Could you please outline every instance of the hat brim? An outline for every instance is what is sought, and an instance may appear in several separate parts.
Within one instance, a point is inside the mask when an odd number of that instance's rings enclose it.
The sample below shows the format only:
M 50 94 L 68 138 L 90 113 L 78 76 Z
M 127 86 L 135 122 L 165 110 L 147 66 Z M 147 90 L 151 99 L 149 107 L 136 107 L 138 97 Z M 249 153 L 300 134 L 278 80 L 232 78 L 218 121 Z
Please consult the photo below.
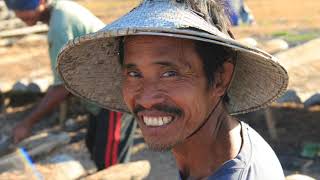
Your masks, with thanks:
M 121 67 L 119 59 L 119 48 L 121 37 L 127 36 L 142 35 L 164 36 L 202 41 L 228 47 L 235 51 L 237 55 L 234 77 L 228 90 L 228 95 L 230 100 L 227 106 L 229 113 L 234 115 L 254 111 L 268 105 L 280 96 L 286 89 L 288 82 L 288 76 L 286 70 L 280 65 L 276 61 L 274 57 L 258 49 L 247 47 L 228 37 L 215 28 L 208 29 L 207 27 L 181 28 L 169 28 L 162 23 L 150 25 L 148 20 L 141 22 L 142 17 L 133 15 L 129 15 L 137 12 L 130 12 L 129 14 L 98 32 L 80 37 L 68 43 L 63 49 L 59 55 L 58 60 L 58 71 L 67 89 L 76 95 L 93 102 L 107 109 L 124 112 L 128 112 L 128 109 L 124 102 L 121 91 L 121 80 L 122 76 Z M 129 23 L 136 21 L 138 17 L 139 23 L 135 24 Z M 146 14 L 144 18 L 150 18 Z M 141 10 L 145 13 L 147 9 Z M 177 24 L 172 25 L 177 26 Z

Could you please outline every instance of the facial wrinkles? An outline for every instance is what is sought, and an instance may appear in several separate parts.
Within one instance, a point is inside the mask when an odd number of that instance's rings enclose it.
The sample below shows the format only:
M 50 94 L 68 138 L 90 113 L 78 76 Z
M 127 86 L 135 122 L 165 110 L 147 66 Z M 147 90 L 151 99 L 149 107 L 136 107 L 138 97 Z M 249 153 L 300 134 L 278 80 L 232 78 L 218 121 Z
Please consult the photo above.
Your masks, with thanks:
M 179 73 L 177 77 L 166 79 L 158 79 L 150 70 L 150 66 L 137 61 L 138 65 L 137 70 L 145 70 L 149 67 L 148 73 L 158 80 L 153 82 L 149 85 L 154 85 L 152 88 L 155 96 L 161 96 L 161 104 L 169 106 L 175 106 L 183 111 L 182 119 L 184 120 L 179 129 L 180 133 L 176 134 L 175 142 L 171 142 L 170 147 L 175 144 L 183 142 L 199 125 L 206 117 L 208 107 L 203 105 L 204 101 L 206 101 L 205 97 L 207 93 L 204 85 L 206 82 L 201 64 L 195 61 L 199 61 L 198 57 L 194 54 L 194 50 L 192 46 L 187 46 L 192 42 L 179 39 L 173 45 L 174 49 L 169 50 L 163 46 L 158 49 L 161 49 L 162 55 L 160 60 L 175 60 L 174 62 L 179 67 L 165 67 L 162 69 L 156 68 L 155 70 L 161 73 L 170 70 L 175 70 Z M 145 79 L 141 77 L 141 79 L 128 80 L 126 84 L 125 91 L 130 92 L 131 95 L 143 94 Z M 140 55 L 135 57 L 131 56 L 132 60 L 137 60 L 150 57 L 149 55 L 156 56 L 160 51 L 153 51 L 152 54 L 145 54 L 146 56 L 141 57 Z M 129 101 L 132 109 L 136 105 L 135 100 L 137 98 L 132 98 L 133 101 Z M 141 42 L 138 40 L 128 46 L 134 46 Z M 163 56 L 167 50 L 170 54 Z M 197 95 L 193 95 L 189 93 L 194 91 Z M 151 41 L 147 43 L 155 43 Z M 129 58 L 127 62 L 130 63 Z M 170 98 L 172 97 L 178 97 L 176 98 Z M 184 109 L 183 110 L 184 105 L 186 105 Z M 161 83 L 158 82 L 161 80 Z M 200 94 L 200 97 L 197 97 Z M 165 59 L 170 58 L 172 59 Z
M 177 39 L 179 45 L 177 50 L 179 59 L 182 62 L 184 62 L 184 60 L 182 60 L 187 58 L 184 51 L 184 43 L 181 39 Z M 193 71 L 191 66 L 190 63 L 186 62 L 187 63 L 182 63 L 184 64 L 186 68 L 184 72 L 186 76 L 191 76 L 191 77 L 196 75 L 197 74 Z
M 192 67 L 190 63 L 186 62 L 185 62 L 187 58 L 194 58 L 192 57 L 187 57 L 187 54 L 189 49 L 186 50 L 184 44 L 185 42 L 180 39 L 177 39 L 179 46 L 178 44 L 177 50 L 179 57 L 178 59 L 185 65 L 185 69 L 184 70 L 183 75 L 189 78 L 191 83 L 189 84 L 192 86 L 198 86 L 197 82 L 195 81 L 199 78 L 199 74 L 196 73 L 194 69 L 197 67 Z M 180 131 L 180 137 L 183 138 L 184 141 L 186 139 L 184 138 L 188 137 L 192 131 L 193 130 L 188 128 L 188 123 L 189 124 L 196 123 L 191 120 L 192 116 L 193 118 L 192 114 L 189 114 L 189 117 L 184 117 L 187 119 L 186 120 L 183 125 L 182 131 Z M 194 110 L 195 110 L 195 114 L 200 114 L 200 105 L 196 99 L 193 98 L 195 97 L 191 97 L 193 100 L 193 104 L 196 106 L 193 106 Z M 184 133 L 186 136 L 186 137 L 182 137 Z M 189 126 L 191 128 L 194 126 Z
M 193 106 L 194 114 L 198 115 L 196 121 L 201 123 L 196 123 L 196 128 L 198 128 L 199 124 L 200 124 L 208 118 L 209 118 L 210 113 L 214 110 L 211 109 L 205 110 L 201 108 L 203 102 L 201 100 L 200 102 L 198 98 L 193 98 Z M 198 68 L 198 71 L 196 71 L 200 73 L 196 73 L 195 72 L 191 67 L 189 63 L 188 66 L 189 67 L 186 72 L 185 70 L 186 75 L 191 77 L 194 80 L 192 81 L 191 81 L 193 85 L 200 86 L 199 81 L 201 78 L 206 81 L 207 80 L 203 77 L 205 76 L 203 71 L 202 68 L 204 67 L 192 67 L 194 68 Z M 189 49 L 185 49 L 183 45 L 183 41 L 180 40 L 179 43 L 179 48 L 178 50 L 180 59 L 185 58 L 190 58 L 190 56 L 187 55 L 187 52 L 191 50 Z M 195 123 L 189 118 L 185 121 L 184 125 L 183 129 L 184 129 L 186 133 L 182 133 L 180 134 L 185 134 L 188 136 L 191 134 L 189 133 L 193 133 L 195 127 L 193 126 L 187 126 L 187 124 L 190 124 Z M 206 88 L 205 88 L 204 89 L 203 93 L 208 93 L 206 92 L 210 90 Z M 204 106 L 209 108 L 212 106 L 208 105 L 210 106 Z M 191 57 L 193 58 L 195 58 L 196 57 Z M 201 72 L 202 72 L 203 72 L 202 75 Z M 196 80 L 197 82 L 194 81 Z M 186 128 L 189 127 L 191 128 Z

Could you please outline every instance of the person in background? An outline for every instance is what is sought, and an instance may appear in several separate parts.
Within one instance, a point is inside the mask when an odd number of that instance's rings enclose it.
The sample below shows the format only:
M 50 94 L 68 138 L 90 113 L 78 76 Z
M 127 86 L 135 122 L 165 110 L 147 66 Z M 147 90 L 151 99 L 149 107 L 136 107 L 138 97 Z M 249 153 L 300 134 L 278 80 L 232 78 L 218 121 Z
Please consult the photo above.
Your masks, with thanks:
M 49 88 L 45 95 L 34 110 L 18 124 L 14 128 L 12 133 L 15 143 L 16 143 L 31 135 L 32 127 L 46 115 L 51 112 L 62 102 L 67 99 L 70 94 L 64 86 L 55 69 L 59 52 L 68 40 L 78 37 L 82 35 L 95 32 L 103 27 L 104 23 L 95 16 L 87 9 L 74 2 L 65 0 L 5 0 L 7 7 L 15 12 L 16 16 L 30 26 L 35 25 L 38 21 L 48 24 L 49 28 L 48 37 L 50 61 L 54 79 L 54 83 Z M 86 139 L 86 144 L 93 160 L 94 160 L 99 170 L 103 169 L 117 163 L 125 162 L 129 160 L 129 149 L 133 142 L 133 135 L 136 125 L 133 116 L 110 111 L 88 103 L 87 106 L 90 113 L 90 117 Z
M 230 21 L 233 26 L 237 26 L 241 24 L 247 24 L 251 25 L 255 23 L 254 17 L 251 12 L 247 5 L 244 2 L 244 0 L 227 0 L 226 4 L 227 12 L 229 13 Z

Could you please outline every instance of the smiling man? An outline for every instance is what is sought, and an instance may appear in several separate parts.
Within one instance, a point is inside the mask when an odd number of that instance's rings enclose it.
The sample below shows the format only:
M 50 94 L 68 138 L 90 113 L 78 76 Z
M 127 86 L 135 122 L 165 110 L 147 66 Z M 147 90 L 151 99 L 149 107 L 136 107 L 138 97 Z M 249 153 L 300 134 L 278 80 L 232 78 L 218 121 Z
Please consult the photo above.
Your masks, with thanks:
M 283 93 L 286 88 L 288 80 L 286 71 L 276 62 L 274 57 L 262 51 L 244 46 L 235 41 L 229 29 L 228 21 L 223 8 L 223 2 L 216 0 L 144 0 L 140 5 L 126 15 L 94 34 L 84 36 L 69 42 L 62 51 L 59 56 L 58 70 L 67 87 L 72 93 L 94 102 L 109 109 L 124 112 L 130 112 L 135 115 L 146 142 L 150 148 L 159 151 L 171 150 L 176 160 L 181 179 L 257 180 L 284 179 L 282 168 L 274 152 L 261 136 L 246 124 L 231 116 L 256 110 L 266 106 Z

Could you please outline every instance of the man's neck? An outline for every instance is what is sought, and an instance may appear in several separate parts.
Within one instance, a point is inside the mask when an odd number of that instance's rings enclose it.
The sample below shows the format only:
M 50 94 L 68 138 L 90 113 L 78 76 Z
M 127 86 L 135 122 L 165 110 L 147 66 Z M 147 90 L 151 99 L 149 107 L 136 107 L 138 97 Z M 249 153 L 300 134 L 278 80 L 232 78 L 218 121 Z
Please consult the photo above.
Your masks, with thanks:
M 242 141 L 241 134 L 241 127 L 238 121 L 233 118 L 227 114 L 223 107 L 223 105 L 219 105 L 209 118 L 205 125 L 197 132 L 186 140 L 185 142 L 174 147 L 172 151 L 177 163 L 179 169 L 181 174 L 184 178 L 197 179 L 203 178 L 213 174 L 221 165 L 227 161 L 236 157 L 240 150 Z

